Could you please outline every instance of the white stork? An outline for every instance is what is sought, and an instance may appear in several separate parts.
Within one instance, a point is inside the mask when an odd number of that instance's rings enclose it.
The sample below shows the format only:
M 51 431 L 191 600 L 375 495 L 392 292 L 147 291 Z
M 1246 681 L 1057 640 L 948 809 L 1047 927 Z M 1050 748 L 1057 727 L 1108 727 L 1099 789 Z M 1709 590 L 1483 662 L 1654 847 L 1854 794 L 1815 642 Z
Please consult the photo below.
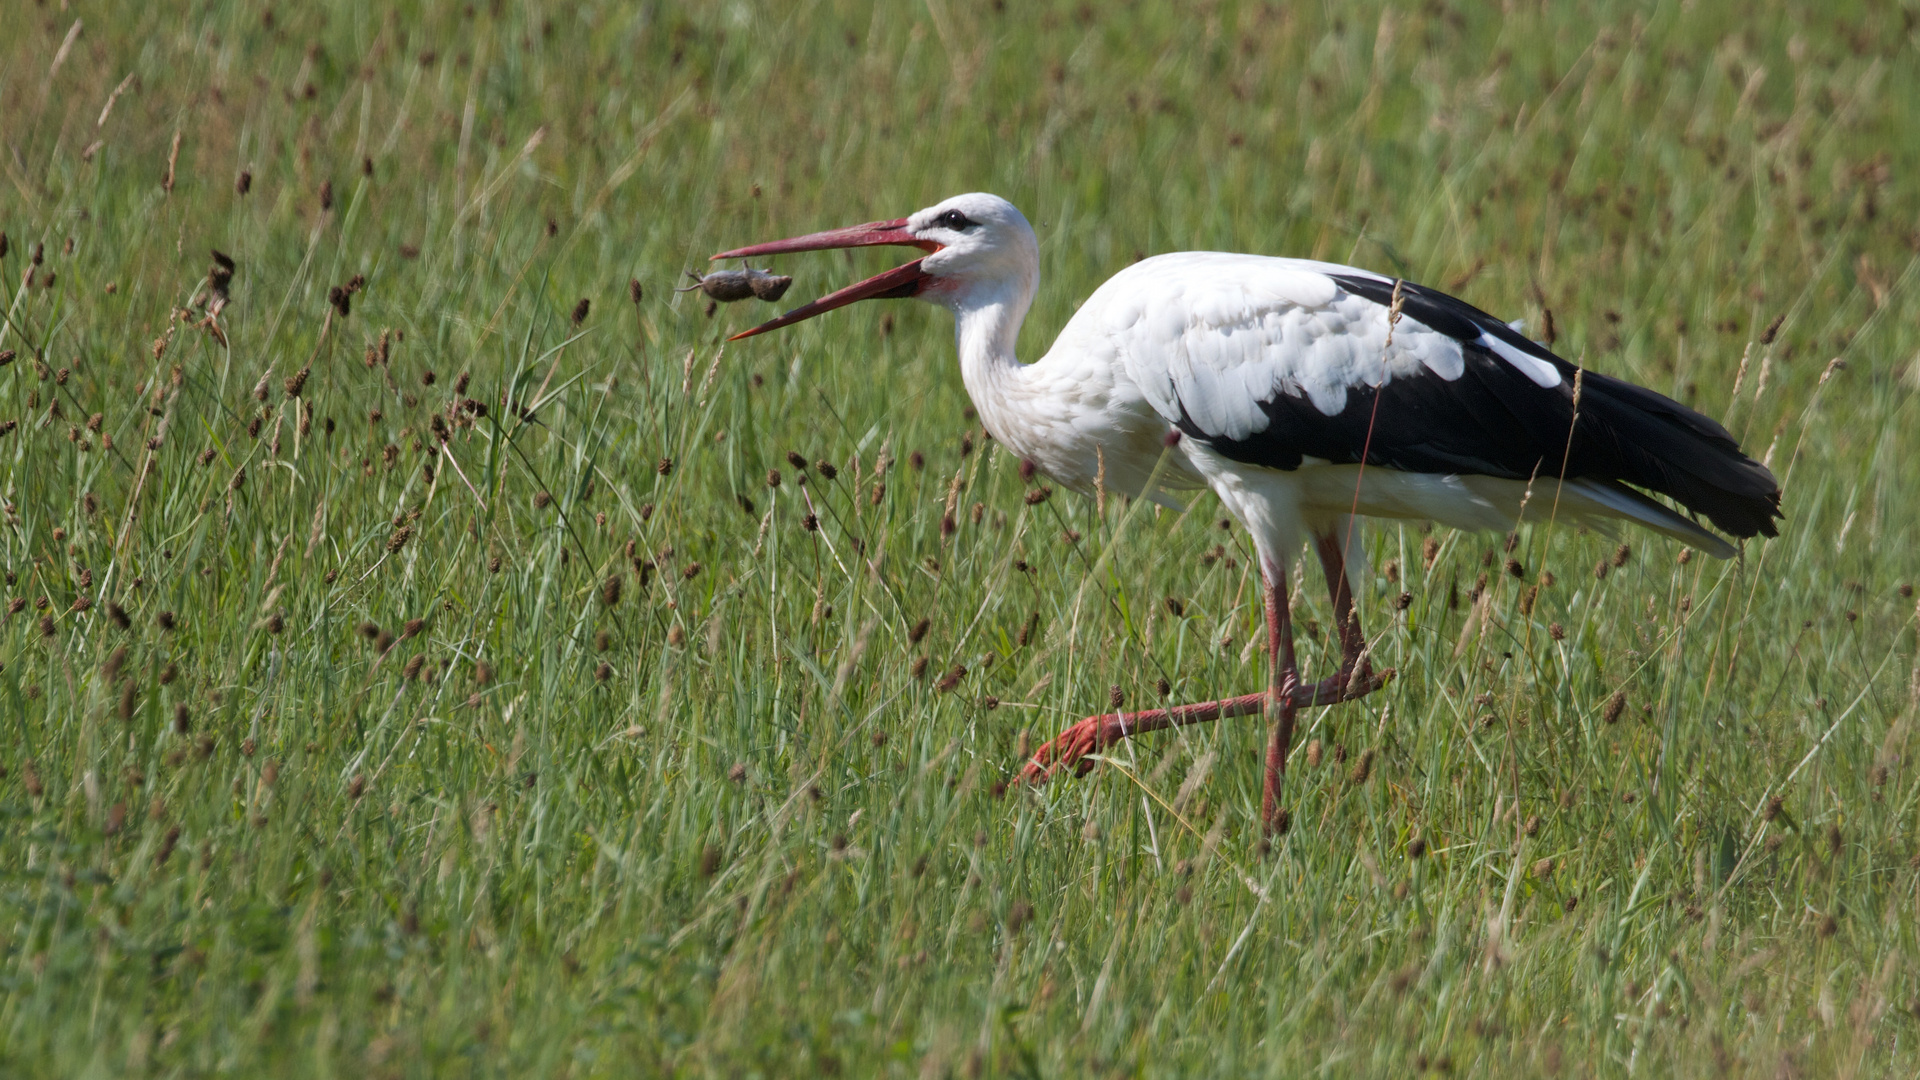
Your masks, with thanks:
M 919 247 L 928 255 L 813 301 L 734 338 L 763 333 L 863 299 L 916 297 L 953 311 L 963 381 L 988 433 L 1066 487 L 1088 493 L 1099 475 L 1106 489 L 1172 503 L 1171 491 L 1209 487 L 1252 536 L 1264 581 L 1271 678 L 1266 692 L 1160 710 L 1090 716 L 1042 747 L 1025 767 L 1026 779 L 1042 783 L 1054 769 L 1139 732 L 1264 711 L 1273 719 L 1262 814 L 1268 829 L 1285 829 L 1279 793 L 1297 709 L 1354 700 L 1382 687 L 1392 671 L 1374 672 L 1351 597 L 1363 558 L 1351 515 L 1429 520 L 1462 529 L 1508 531 L 1522 520 L 1547 519 L 1600 526 L 1629 521 L 1725 559 L 1736 551 L 1728 541 L 1637 489 L 1663 494 L 1737 539 L 1776 533 L 1780 494 L 1775 478 L 1714 421 L 1654 391 L 1572 365 L 1491 315 L 1435 290 L 1361 269 L 1300 259 L 1212 252 L 1175 253 L 1144 259 L 1113 276 L 1085 301 L 1043 358 L 1029 365 L 1017 360 L 1015 342 L 1038 285 L 1036 234 L 1018 209 L 998 196 L 976 192 L 951 198 L 910 216 L 730 250 L 714 260 L 885 244 Z M 1289 556 L 1310 536 L 1328 582 L 1344 659 L 1336 675 L 1305 683 L 1296 668 L 1287 594 Z

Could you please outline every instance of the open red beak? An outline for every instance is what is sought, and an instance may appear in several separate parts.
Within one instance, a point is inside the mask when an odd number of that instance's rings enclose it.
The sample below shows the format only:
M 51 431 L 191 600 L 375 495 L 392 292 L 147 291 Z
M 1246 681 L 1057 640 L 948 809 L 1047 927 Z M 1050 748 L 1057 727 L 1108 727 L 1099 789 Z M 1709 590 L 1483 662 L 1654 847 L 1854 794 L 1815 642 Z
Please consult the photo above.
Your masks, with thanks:
M 913 236 L 906 228 L 906 218 L 826 231 L 734 249 L 711 256 L 712 260 L 752 257 L 795 252 L 884 245 L 912 246 L 931 252 L 941 250 L 939 244 Z M 828 294 L 751 329 L 735 334 L 727 340 L 737 340 L 778 329 L 860 300 L 906 298 L 916 295 L 930 276 L 921 269 L 922 259 L 918 259 Z

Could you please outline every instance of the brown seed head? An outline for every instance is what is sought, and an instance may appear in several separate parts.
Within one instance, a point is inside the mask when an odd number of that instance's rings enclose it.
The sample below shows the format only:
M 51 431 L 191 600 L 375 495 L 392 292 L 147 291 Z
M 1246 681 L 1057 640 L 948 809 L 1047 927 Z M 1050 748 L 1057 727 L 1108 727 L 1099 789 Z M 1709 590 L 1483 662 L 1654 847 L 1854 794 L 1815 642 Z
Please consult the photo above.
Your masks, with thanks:
M 1423 836 L 1415 836 L 1406 844 L 1406 850 L 1409 857 L 1413 859 L 1423 858 L 1428 851 L 1428 842 Z
M 1116 710 L 1120 709 L 1124 703 L 1124 693 L 1122 687 L 1118 684 L 1112 684 L 1109 689 L 1108 699 L 1110 707 Z
M 587 318 L 590 312 L 590 300 L 586 298 L 581 298 L 574 307 L 571 314 L 571 323 L 574 328 L 580 327 Z
M 1617 690 L 1610 697 L 1603 710 L 1602 716 L 1604 723 L 1613 724 L 1619 720 L 1627 704 L 1626 696 L 1623 690 Z
M 1762 816 L 1764 821 L 1770 823 L 1777 819 L 1783 811 L 1784 805 L 1784 796 L 1780 794 L 1775 794 L 1768 799 Z
M 820 476 L 829 481 L 837 479 L 838 469 L 830 462 L 822 458 L 815 463 L 815 467 Z
M 1623 543 L 1616 550 L 1612 557 L 1611 562 L 1614 568 L 1624 567 L 1631 557 L 1631 550 L 1630 545 Z

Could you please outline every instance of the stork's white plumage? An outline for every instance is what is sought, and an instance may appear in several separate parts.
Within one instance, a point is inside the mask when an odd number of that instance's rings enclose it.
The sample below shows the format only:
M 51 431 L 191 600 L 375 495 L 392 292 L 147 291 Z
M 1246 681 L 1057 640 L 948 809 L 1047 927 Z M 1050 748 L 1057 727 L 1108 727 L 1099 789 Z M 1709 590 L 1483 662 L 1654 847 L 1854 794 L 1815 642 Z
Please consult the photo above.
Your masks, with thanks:
M 1780 492 L 1768 469 L 1746 457 L 1720 424 L 1650 390 L 1574 366 L 1487 313 L 1432 289 L 1351 267 L 1297 259 L 1210 252 L 1171 253 L 1137 262 L 1105 282 L 1077 311 L 1045 357 L 1027 366 L 1017 360 L 1014 343 L 1038 285 L 1038 245 L 1031 227 L 1013 204 L 987 193 L 953 197 L 908 217 L 736 249 L 715 259 L 881 244 L 914 245 L 930 254 L 801 307 L 736 337 L 756 335 L 862 299 L 916 297 L 953 311 L 963 380 L 985 427 L 995 439 L 1069 488 L 1129 493 L 1176 505 L 1181 489 L 1211 488 L 1254 539 L 1265 581 L 1272 679 L 1266 692 L 1171 709 L 1090 717 L 1045 746 L 1027 767 L 1029 780 L 1138 732 L 1264 710 L 1276 720 L 1267 760 L 1265 814 L 1269 827 L 1285 826 L 1277 795 L 1297 709 L 1362 697 L 1386 682 L 1370 669 L 1351 594 L 1360 551 L 1350 515 L 1431 520 L 1463 529 L 1507 531 L 1523 520 L 1546 519 L 1608 528 L 1629 521 L 1725 558 L 1736 549 L 1702 525 L 1636 489 L 1665 494 L 1736 538 L 1775 534 Z M 1305 685 L 1295 669 L 1285 578 L 1290 555 L 1310 535 L 1319 553 L 1338 620 L 1344 660 L 1338 675 Z

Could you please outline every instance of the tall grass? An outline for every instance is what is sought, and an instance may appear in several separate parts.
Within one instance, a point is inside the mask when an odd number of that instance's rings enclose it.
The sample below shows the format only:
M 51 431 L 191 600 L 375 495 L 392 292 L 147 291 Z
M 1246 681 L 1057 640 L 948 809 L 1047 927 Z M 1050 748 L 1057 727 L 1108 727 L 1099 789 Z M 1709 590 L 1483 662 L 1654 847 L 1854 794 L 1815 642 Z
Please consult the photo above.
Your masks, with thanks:
M 206 0 L 178 11 L 133 4 L 23 9 L 0 42 L 0 229 L 7 231 L 0 406 L 7 614 L 0 624 L 0 1060 L 13 1075 L 1231 1074 L 1906 1075 L 1916 1068 L 1916 600 L 1920 572 L 1915 17 L 1902 9 L 1591 5 L 1586 8 L 969 5 L 252 5 Z M 1251 548 L 1207 497 L 1182 514 L 1030 490 L 966 408 L 943 313 L 874 303 L 734 347 L 719 340 L 773 310 L 669 291 L 720 247 L 906 212 L 974 188 L 1012 197 L 1041 232 L 1044 285 L 1023 348 L 1034 357 L 1096 283 L 1143 253 L 1210 247 L 1353 261 L 1451 289 L 1597 369 L 1646 383 L 1721 418 L 1785 480 L 1784 534 L 1722 564 L 1649 537 L 1375 528 L 1362 619 L 1398 678 L 1384 694 L 1308 717 L 1288 777 L 1293 830 L 1269 846 L 1258 833 L 1259 724 L 1215 724 L 1117 747 L 1089 777 L 1007 790 L 1023 749 L 1107 704 L 1244 693 L 1265 678 Z M 886 264 L 869 253 L 789 259 L 798 300 Z M 1334 662 L 1305 560 L 1293 570 L 1310 673 Z

